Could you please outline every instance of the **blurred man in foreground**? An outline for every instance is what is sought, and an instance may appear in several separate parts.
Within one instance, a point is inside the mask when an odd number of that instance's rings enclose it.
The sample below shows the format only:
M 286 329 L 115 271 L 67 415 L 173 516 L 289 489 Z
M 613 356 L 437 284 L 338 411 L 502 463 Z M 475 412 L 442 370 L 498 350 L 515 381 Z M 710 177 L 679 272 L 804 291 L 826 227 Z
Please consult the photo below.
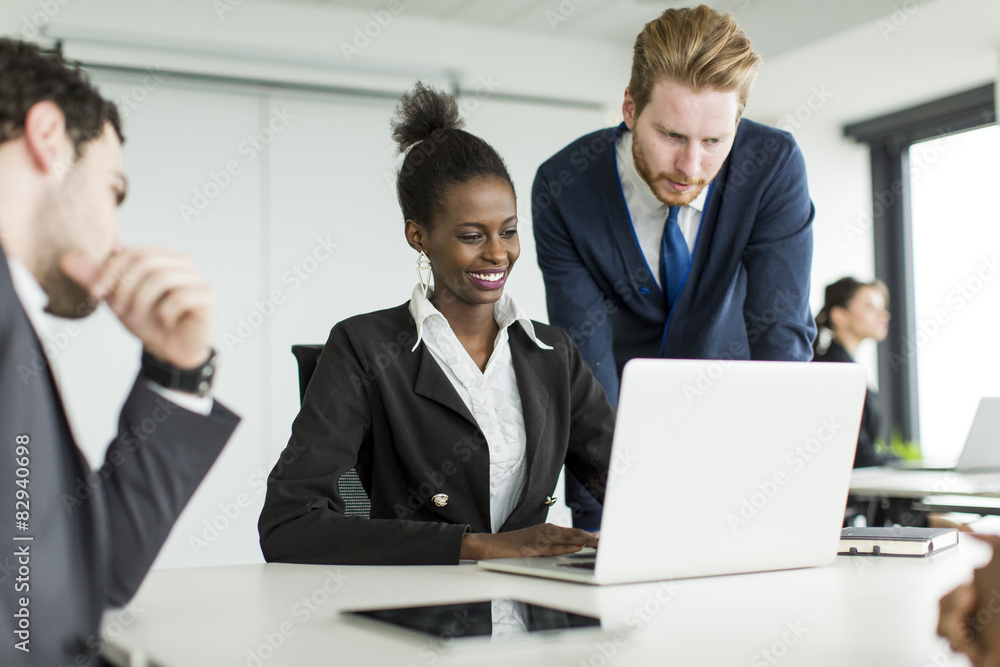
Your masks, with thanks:
M 93 665 L 100 660 L 99 622 L 104 609 L 125 604 L 135 593 L 181 511 L 235 429 L 239 418 L 208 396 L 215 366 L 209 342 L 215 297 L 185 257 L 163 249 L 125 248 L 119 242 L 117 212 L 128 187 L 122 168 L 122 133 L 117 109 L 100 96 L 78 69 L 28 43 L 0 38 L 0 539 L 6 545 L 0 555 L 0 607 L 6 628 L 0 646 L 0 665 Z M 142 370 L 122 410 L 117 434 L 100 469 L 92 472 L 75 443 L 39 336 L 45 325 L 43 311 L 65 318 L 87 317 L 103 300 L 143 346 Z M 102 391 L 100 377 L 94 377 L 94 391 Z

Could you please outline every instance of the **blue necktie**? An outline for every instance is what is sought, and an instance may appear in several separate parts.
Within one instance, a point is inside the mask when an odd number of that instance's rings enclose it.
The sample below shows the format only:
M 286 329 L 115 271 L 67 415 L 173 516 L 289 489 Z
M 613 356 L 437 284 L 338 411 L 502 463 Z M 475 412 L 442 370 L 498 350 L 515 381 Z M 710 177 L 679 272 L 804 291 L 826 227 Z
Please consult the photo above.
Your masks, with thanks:
M 660 281 L 666 300 L 668 310 L 672 307 L 691 266 L 691 257 L 689 248 L 677 222 L 680 207 L 671 205 L 665 224 L 661 244 L 661 251 L 659 267 Z

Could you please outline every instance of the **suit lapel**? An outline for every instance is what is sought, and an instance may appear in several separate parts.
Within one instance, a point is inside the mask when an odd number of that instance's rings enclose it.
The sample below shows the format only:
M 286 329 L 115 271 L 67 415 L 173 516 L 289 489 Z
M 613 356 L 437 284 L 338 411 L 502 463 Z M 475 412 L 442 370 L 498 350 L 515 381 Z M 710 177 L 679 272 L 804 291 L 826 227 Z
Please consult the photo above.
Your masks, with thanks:
M 414 393 L 434 401 L 454 411 L 478 428 L 477 422 L 439 365 L 425 345 L 421 344 L 418 349 L 419 358 L 419 366 L 414 386 Z
M 548 403 L 548 392 L 538 363 L 532 363 L 526 352 L 530 345 L 543 354 L 552 355 L 559 354 L 554 350 L 541 352 L 518 323 L 510 327 L 511 354 L 521 401 L 526 433 L 526 459 L 529 474 L 545 430 L 547 415 L 545 408 Z
M 549 394 L 545 386 L 546 383 L 543 374 L 547 365 L 538 363 L 540 355 L 558 355 L 557 351 L 542 351 L 531 341 L 527 334 L 519 324 L 515 324 L 510 327 L 510 344 L 512 360 L 520 396 L 525 427 L 526 440 L 525 462 L 526 466 L 525 483 L 521 498 L 510 514 L 502 527 L 501 531 L 512 521 L 519 521 L 518 515 L 526 509 L 530 512 L 535 510 L 524 507 L 525 497 L 537 484 L 535 463 L 543 443 L 547 422 L 547 412 L 546 407 L 549 403 Z
M 646 259 L 638 243 L 631 218 L 623 192 L 618 170 L 616 142 L 608 148 L 608 154 L 602 179 L 601 190 L 611 195 L 601 198 L 604 203 L 605 213 L 604 218 L 611 225 L 611 230 L 623 262 L 623 267 L 641 267 L 647 265 Z M 646 276 L 628 275 L 629 282 L 636 285 L 640 283 L 651 283 L 651 292 L 660 291 L 652 275 Z M 625 129 L 624 122 L 618 129 L 615 135 L 616 139 Z
M 692 258 L 692 263 L 688 278 L 688 283 L 684 287 L 678 300 L 682 307 L 686 307 L 686 302 L 692 298 L 692 294 L 697 291 L 698 279 L 705 274 L 704 269 L 709 260 L 712 241 L 715 235 L 718 221 L 722 198 L 725 188 L 724 184 L 727 176 L 731 154 L 723 164 L 713 180 L 704 205 Z
M 617 257 L 619 261 L 609 268 L 613 277 L 616 291 L 626 284 L 632 289 L 628 297 L 633 303 L 632 308 L 650 318 L 666 319 L 667 314 L 665 310 L 662 291 L 653 274 L 655 267 L 650 267 L 638 242 L 619 176 L 616 144 L 612 143 L 602 161 L 602 169 L 598 191 L 608 194 L 598 198 L 603 207 L 603 218 L 610 227 L 608 232 L 613 239 L 618 250 Z M 614 134 L 616 139 L 627 128 L 623 122 Z

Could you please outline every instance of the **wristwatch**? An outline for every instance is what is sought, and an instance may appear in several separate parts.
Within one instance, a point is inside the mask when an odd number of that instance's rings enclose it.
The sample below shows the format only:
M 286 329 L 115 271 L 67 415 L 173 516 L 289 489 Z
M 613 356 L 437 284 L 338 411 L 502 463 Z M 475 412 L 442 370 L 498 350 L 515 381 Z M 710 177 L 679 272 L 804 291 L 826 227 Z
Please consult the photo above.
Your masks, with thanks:
M 201 366 L 191 369 L 182 369 L 143 350 L 141 361 L 140 376 L 166 388 L 194 394 L 200 396 L 206 396 L 210 390 L 214 379 L 217 362 L 216 351 L 212 348 L 209 357 Z

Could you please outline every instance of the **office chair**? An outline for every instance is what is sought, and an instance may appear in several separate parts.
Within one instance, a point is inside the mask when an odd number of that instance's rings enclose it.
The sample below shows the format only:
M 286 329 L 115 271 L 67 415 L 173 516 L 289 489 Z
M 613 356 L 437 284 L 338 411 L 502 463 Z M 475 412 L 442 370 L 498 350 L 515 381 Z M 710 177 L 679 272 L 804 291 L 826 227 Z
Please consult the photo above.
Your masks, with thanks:
M 370 500 L 361 482 L 356 470 L 352 468 L 343 474 L 338 481 L 338 490 L 345 503 L 345 516 L 353 516 L 370 517 Z M 325 346 L 318 344 L 300 344 L 291 346 L 291 350 L 296 359 L 298 367 L 300 402 L 304 399 L 305 393 L 312 376 L 316 369 L 319 357 Z

